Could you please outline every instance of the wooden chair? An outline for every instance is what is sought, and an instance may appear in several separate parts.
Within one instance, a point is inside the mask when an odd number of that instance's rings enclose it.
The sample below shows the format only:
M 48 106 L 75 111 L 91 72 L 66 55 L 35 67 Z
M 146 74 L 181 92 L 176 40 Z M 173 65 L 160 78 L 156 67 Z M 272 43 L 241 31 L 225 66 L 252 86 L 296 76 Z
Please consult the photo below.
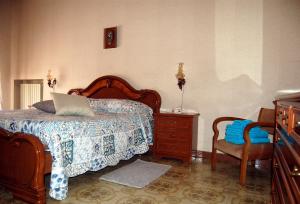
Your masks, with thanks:
M 219 134 L 218 125 L 220 122 L 238 120 L 244 120 L 243 118 L 231 117 L 220 117 L 214 120 L 212 129 L 213 127 L 214 134 L 213 139 L 211 161 L 211 169 L 214 170 L 216 169 L 216 160 L 217 150 L 232 156 L 241 160 L 240 171 L 240 184 L 245 186 L 246 179 L 247 165 L 248 161 L 263 160 L 272 158 L 273 148 L 273 143 L 257 144 L 251 144 L 249 136 L 249 131 L 254 127 L 259 126 L 266 130 L 271 134 L 274 135 L 275 110 L 271 109 L 261 108 L 259 113 L 258 120 L 259 121 L 248 124 L 245 129 L 243 135 L 245 143 L 241 145 L 234 144 L 226 142 L 225 139 L 218 139 Z

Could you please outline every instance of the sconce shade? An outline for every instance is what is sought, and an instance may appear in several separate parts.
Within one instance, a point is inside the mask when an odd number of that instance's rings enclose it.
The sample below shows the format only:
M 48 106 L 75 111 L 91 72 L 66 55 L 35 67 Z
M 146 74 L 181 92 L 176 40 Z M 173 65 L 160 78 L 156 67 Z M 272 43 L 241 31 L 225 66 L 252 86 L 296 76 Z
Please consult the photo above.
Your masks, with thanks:
M 49 87 L 54 89 L 54 85 L 55 86 L 57 82 L 56 78 L 53 77 L 51 73 L 51 69 L 48 70 L 47 79 L 48 85 Z
M 177 84 L 181 91 L 183 87 L 184 86 L 186 81 L 185 80 L 185 75 L 183 71 L 183 64 L 185 64 L 181 62 L 180 64 L 179 62 L 178 71 L 176 75 L 176 79 L 177 77 L 178 82 Z

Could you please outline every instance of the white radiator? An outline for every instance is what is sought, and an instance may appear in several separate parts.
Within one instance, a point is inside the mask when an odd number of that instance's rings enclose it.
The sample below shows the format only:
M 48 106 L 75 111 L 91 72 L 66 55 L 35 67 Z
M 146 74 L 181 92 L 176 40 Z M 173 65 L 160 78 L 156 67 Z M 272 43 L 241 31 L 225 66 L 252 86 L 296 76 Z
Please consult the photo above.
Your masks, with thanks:
M 20 84 L 20 108 L 23 109 L 27 109 L 31 107 L 31 105 L 35 103 L 40 101 L 41 99 L 41 88 L 40 84 Z

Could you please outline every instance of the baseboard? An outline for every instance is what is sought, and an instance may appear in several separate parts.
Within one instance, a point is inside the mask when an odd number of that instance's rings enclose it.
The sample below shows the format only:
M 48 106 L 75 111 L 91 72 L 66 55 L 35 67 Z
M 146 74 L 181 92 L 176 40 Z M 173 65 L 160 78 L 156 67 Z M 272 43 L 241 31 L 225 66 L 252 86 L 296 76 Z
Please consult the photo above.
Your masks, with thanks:
M 240 160 L 234 157 L 227 154 L 219 153 L 217 153 L 217 161 L 220 162 L 224 162 L 228 163 L 235 164 L 239 165 L 240 164 Z M 198 150 L 193 150 L 192 153 L 193 158 L 199 158 L 210 161 L 211 159 L 211 152 L 204 151 Z M 270 161 L 268 160 L 256 160 L 254 164 L 253 162 L 253 166 L 255 164 L 256 167 L 270 167 Z M 250 162 L 249 163 L 250 165 Z
M 229 155 L 221 153 L 217 153 L 217 161 L 225 162 L 236 163 L 234 164 L 239 164 L 240 162 L 239 160 Z M 193 150 L 192 152 L 192 156 L 195 158 L 199 158 L 204 159 L 210 161 L 211 159 L 211 152 L 198 150 Z

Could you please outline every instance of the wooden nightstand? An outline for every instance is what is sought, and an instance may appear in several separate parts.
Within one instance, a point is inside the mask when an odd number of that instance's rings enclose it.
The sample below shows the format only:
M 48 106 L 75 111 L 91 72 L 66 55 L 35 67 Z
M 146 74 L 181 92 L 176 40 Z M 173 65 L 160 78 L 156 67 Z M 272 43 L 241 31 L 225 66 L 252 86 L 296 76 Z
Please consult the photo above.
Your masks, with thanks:
M 198 130 L 198 113 L 161 113 L 155 116 L 155 126 L 154 149 L 154 153 L 155 157 L 159 158 L 163 157 L 174 158 L 179 159 L 185 162 L 191 162 L 192 158 L 192 144 L 193 138 L 197 138 Z

